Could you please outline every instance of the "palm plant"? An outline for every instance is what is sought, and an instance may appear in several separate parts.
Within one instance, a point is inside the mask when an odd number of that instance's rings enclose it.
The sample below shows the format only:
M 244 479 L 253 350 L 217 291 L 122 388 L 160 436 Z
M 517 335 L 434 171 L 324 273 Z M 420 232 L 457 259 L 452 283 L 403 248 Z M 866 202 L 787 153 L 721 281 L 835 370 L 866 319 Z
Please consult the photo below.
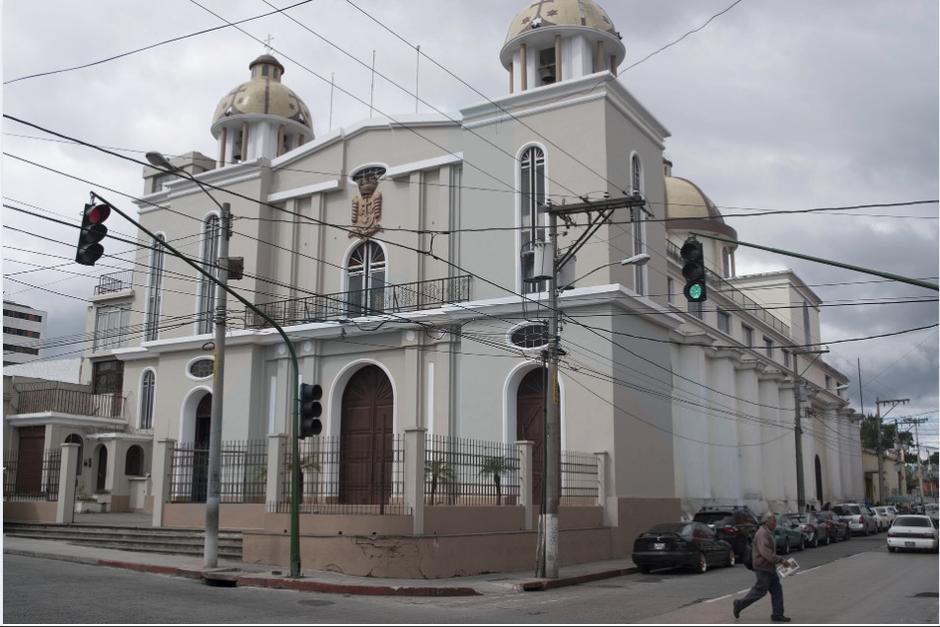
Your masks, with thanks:
M 502 505 L 501 490 L 501 475 L 512 470 L 512 465 L 510 461 L 503 457 L 499 456 L 491 456 L 484 459 L 480 469 L 480 475 L 492 474 L 497 496 L 497 505 Z
M 452 481 L 454 476 L 453 468 L 442 459 L 427 461 L 425 467 L 425 472 L 431 476 L 430 499 L 431 506 L 435 503 L 435 496 L 437 489 L 439 483 L 446 485 Z

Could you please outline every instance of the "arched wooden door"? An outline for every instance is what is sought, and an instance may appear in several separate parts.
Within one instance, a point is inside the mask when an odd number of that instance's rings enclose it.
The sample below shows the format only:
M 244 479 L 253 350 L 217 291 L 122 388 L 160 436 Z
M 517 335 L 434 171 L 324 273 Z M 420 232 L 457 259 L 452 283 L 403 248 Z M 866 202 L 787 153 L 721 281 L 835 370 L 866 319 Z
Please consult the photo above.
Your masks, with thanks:
M 528 373 L 520 383 L 517 394 L 516 405 L 516 441 L 533 441 L 533 495 L 534 503 L 541 504 L 543 495 L 545 449 L 545 399 L 544 388 L 546 373 L 545 368 L 536 368 Z
M 211 415 L 212 397 L 211 393 L 207 393 L 200 401 L 196 410 L 194 426 L 192 479 L 192 502 L 205 502 L 207 497 L 209 444 L 211 425 Z
M 393 451 L 393 411 L 394 397 L 391 383 L 380 367 L 366 366 L 358 371 L 349 381 L 343 393 L 341 422 L 339 496 L 341 504 L 386 504 L 391 496 Z

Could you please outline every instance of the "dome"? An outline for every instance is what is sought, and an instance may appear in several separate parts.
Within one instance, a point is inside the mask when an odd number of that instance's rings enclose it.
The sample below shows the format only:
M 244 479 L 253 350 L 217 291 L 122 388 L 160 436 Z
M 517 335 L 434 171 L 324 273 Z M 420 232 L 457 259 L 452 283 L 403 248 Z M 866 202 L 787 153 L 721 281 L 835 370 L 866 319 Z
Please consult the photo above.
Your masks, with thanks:
M 723 217 L 715 205 L 699 187 L 689 180 L 679 177 L 665 176 L 665 193 L 666 205 L 665 209 L 666 225 L 667 230 L 705 230 L 737 239 L 736 230 L 724 223 Z
M 618 37 L 620 36 L 606 12 L 593 0 L 544 0 L 534 2 L 519 12 L 512 22 L 506 39 L 506 43 L 520 35 L 535 28 L 544 28 L 556 26 L 576 26 L 589 28 L 605 32 Z
M 294 92 L 281 83 L 281 77 L 285 71 L 283 65 L 272 56 L 265 53 L 250 63 L 251 79 L 234 88 L 220 100 L 213 117 L 212 134 L 217 138 L 223 121 L 241 115 L 271 115 L 288 119 L 312 131 L 312 120 L 308 107 Z

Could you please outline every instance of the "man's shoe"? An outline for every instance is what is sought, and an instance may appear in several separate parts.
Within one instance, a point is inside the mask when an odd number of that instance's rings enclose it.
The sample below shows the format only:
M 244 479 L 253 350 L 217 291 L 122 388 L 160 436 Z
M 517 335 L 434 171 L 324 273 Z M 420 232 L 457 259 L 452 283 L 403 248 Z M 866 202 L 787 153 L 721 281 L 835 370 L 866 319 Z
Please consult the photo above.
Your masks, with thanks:
M 774 622 L 791 622 L 790 618 L 784 615 L 772 615 L 771 620 Z
M 738 600 L 733 600 L 733 615 L 735 619 L 738 619 L 740 615 L 740 611 L 739 602 Z

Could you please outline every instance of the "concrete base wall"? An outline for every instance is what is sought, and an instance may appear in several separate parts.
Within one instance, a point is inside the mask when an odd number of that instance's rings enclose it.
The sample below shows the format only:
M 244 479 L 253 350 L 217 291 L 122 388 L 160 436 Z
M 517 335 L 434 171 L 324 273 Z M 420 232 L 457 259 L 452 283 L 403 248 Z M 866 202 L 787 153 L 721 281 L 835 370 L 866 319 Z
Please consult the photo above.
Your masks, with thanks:
M 375 515 L 309 515 L 301 514 L 299 518 L 300 533 L 310 535 L 366 536 L 375 535 L 411 535 L 413 527 L 412 515 L 389 515 L 385 516 Z M 268 513 L 261 528 L 268 532 L 288 534 L 290 527 L 290 516 L 285 513 Z
M 3 520 L 13 522 L 31 522 L 56 523 L 56 513 L 57 503 L 44 501 L 24 502 L 17 502 L 5 501 L 3 504 Z
M 303 567 L 361 576 L 428 579 L 464 576 L 494 572 L 526 571 L 535 567 L 537 532 L 499 532 L 480 534 L 462 534 L 430 537 L 348 536 L 300 536 L 301 560 Z M 564 530 L 560 534 L 560 550 L 563 565 L 610 559 L 612 547 L 611 529 Z M 243 536 L 243 561 L 251 563 L 267 563 L 288 566 L 290 535 L 259 532 L 245 532 Z
M 265 509 L 263 504 L 221 504 L 219 510 L 219 528 L 236 530 L 249 529 L 265 529 Z M 164 527 L 201 528 L 205 527 L 205 504 L 179 503 L 166 503 L 164 511 Z
M 526 527 L 525 522 L 525 508 L 516 506 L 469 507 L 453 506 L 435 506 L 425 508 L 425 535 L 441 535 L 475 533 L 482 531 L 491 532 L 524 531 Z

